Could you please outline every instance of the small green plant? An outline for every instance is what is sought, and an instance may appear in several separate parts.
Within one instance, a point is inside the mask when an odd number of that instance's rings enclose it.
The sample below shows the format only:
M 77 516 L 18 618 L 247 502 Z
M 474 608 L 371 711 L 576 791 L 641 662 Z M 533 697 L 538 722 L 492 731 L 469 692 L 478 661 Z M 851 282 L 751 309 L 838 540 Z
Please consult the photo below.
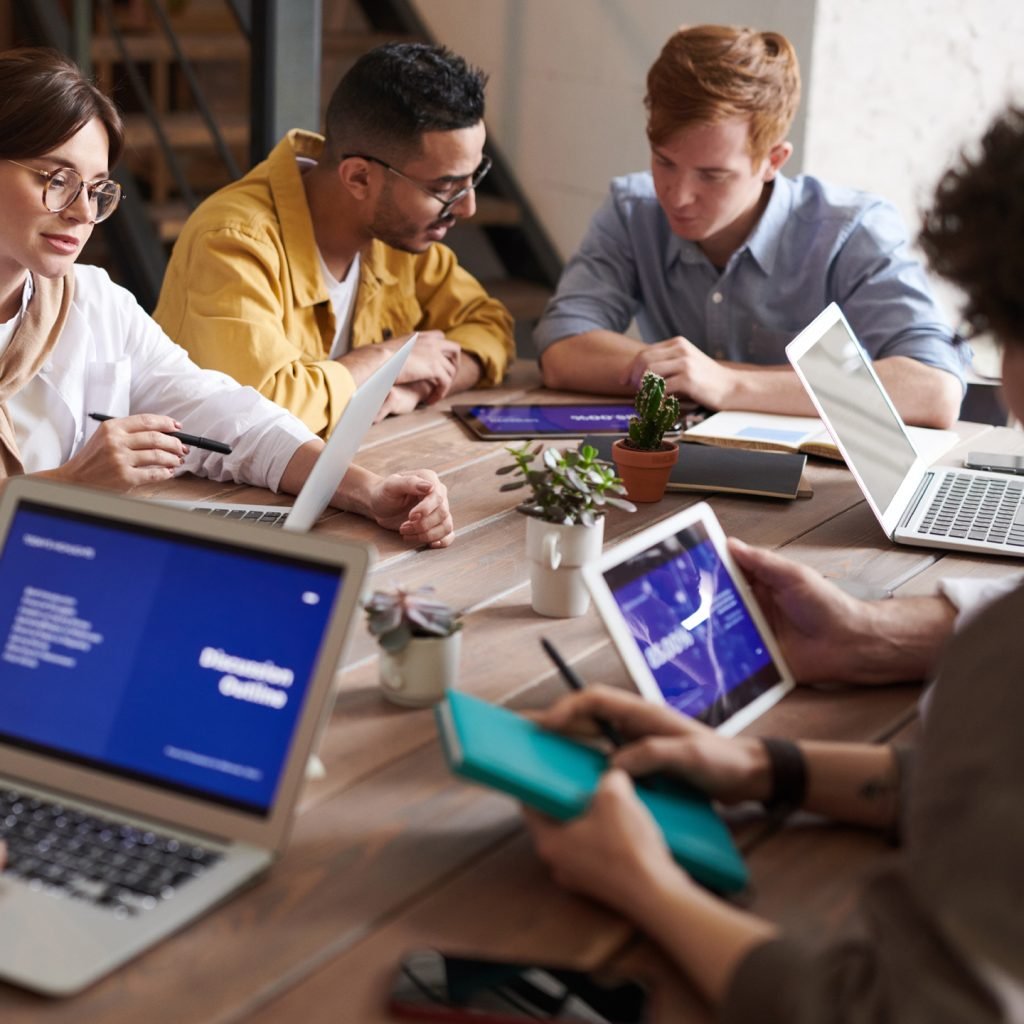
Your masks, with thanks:
M 501 485 L 500 491 L 508 491 L 530 486 L 532 495 L 517 507 L 521 513 L 553 523 L 594 525 L 596 519 L 604 515 L 609 506 L 629 512 L 636 512 L 636 507 L 621 496 L 626 493 L 621 481 L 610 464 L 599 459 L 597 449 L 585 444 L 579 451 L 569 449 L 563 452 L 540 444 L 531 451 L 527 445 L 507 448 L 515 463 L 497 469 L 498 476 L 517 472 L 521 478 Z M 534 465 L 540 455 L 540 466 Z
M 645 451 L 656 451 L 661 448 L 664 434 L 679 420 L 680 406 L 677 397 L 665 395 L 666 384 L 664 378 L 652 371 L 645 371 L 635 401 L 636 415 L 630 419 L 628 443 L 629 447 Z
M 376 590 L 364 604 L 369 630 L 384 650 L 391 654 L 404 649 L 412 637 L 447 637 L 462 628 L 461 614 L 445 603 L 433 597 L 433 587 L 423 587 L 411 590 L 396 584 L 392 591 Z

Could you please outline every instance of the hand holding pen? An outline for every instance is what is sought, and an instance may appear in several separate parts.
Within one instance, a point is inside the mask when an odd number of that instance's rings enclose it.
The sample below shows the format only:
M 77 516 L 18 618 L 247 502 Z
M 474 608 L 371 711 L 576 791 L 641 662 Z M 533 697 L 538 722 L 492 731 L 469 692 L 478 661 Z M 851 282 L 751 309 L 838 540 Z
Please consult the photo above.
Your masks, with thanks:
M 173 435 L 182 425 L 169 416 L 145 413 L 105 419 L 63 465 L 44 473 L 52 478 L 91 487 L 126 492 L 140 486 L 164 482 L 171 479 L 183 466 L 187 449 L 183 441 Z
M 162 432 L 181 441 L 184 445 L 222 454 L 231 454 L 233 448 L 222 442 L 191 434 L 178 430 L 164 430 Z M 115 418 L 109 415 L 95 412 L 90 412 L 89 417 L 95 421 L 102 422 Z

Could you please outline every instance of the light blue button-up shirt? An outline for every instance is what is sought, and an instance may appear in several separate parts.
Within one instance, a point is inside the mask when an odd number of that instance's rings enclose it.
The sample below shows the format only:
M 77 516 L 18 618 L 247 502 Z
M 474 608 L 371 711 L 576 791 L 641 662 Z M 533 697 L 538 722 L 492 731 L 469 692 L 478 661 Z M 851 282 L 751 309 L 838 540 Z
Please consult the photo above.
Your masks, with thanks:
M 838 303 L 871 358 L 905 356 L 954 373 L 962 382 L 968 347 L 958 342 L 935 302 L 922 266 L 911 256 L 902 219 L 892 205 L 872 194 L 830 186 L 810 176 L 777 177 L 768 203 L 755 229 L 719 272 L 696 243 L 675 236 L 658 202 L 649 172 L 613 179 L 609 198 L 595 215 L 579 249 L 566 266 L 556 291 L 533 335 L 538 354 L 559 339 L 597 329 L 625 332 L 635 317 L 643 340 L 650 343 L 681 335 L 715 358 L 769 365 L 787 363 L 783 347 L 832 301 Z

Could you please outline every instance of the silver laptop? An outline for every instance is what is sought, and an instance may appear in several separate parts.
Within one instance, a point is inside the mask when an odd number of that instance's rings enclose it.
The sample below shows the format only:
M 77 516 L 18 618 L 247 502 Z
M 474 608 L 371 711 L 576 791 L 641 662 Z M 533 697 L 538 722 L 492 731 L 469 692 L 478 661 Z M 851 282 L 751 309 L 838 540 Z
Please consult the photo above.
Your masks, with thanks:
M 928 465 L 909 438 L 903 422 L 839 307 L 832 303 L 787 346 L 786 353 L 887 536 L 899 543 L 937 548 L 1021 557 L 1024 553 L 1024 479 L 1003 474 Z
M 206 514 L 212 517 L 261 523 L 296 532 L 305 532 L 311 529 L 326 508 L 349 468 L 358 449 L 400 373 L 416 342 L 417 335 L 413 334 L 410 339 L 364 381 L 351 397 L 305 483 L 291 506 L 255 505 L 211 501 L 207 502 L 167 501 L 163 503 Z
M 324 723 L 370 557 L 367 545 L 236 526 L 148 503 L 21 477 L 5 486 L 0 503 L 0 833 L 7 845 L 7 866 L 0 879 L 0 978 L 53 996 L 74 993 L 204 912 L 271 866 L 285 845 L 307 759 Z

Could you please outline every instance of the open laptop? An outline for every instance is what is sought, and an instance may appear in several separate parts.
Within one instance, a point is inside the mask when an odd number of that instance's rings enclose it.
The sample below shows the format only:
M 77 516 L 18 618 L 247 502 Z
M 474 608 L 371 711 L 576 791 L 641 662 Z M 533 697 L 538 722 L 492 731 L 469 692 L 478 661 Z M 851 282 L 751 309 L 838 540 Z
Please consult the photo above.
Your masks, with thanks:
M 162 501 L 166 504 L 185 508 L 214 517 L 277 526 L 289 531 L 305 532 L 311 529 L 326 508 L 349 468 L 357 451 L 416 343 L 417 335 L 413 334 L 406 343 L 360 385 L 350 399 L 292 506 L 258 505 L 210 501 Z
M 886 535 L 894 541 L 911 545 L 1020 557 L 1024 554 L 1024 479 L 997 473 L 929 465 L 916 449 L 869 359 L 837 305 L 831 304 L 787 346 L 786 353 Z
M 367 545 L 230 525 L 149 503 L 22 477 L 7 484 L 0 499 L 0 834 L 7 841 L 8 863 L 0 879 L 0 978 L 53 996 L 74 993 L 198 916 L 270 867 L 285 846 L 307 759 L 324 723 L 370 557 Z
M 634 683 L 645 698 L 670 706 L 729 735 L 738 732 L 782 698 L 795 685 L 777 643 L 744 578 L 729 554 L 724 534 L 710 506 L 701 502 L 655 524 L 605 551 L 599 560 L 583 567 L 583 576 L 597 609 Z

